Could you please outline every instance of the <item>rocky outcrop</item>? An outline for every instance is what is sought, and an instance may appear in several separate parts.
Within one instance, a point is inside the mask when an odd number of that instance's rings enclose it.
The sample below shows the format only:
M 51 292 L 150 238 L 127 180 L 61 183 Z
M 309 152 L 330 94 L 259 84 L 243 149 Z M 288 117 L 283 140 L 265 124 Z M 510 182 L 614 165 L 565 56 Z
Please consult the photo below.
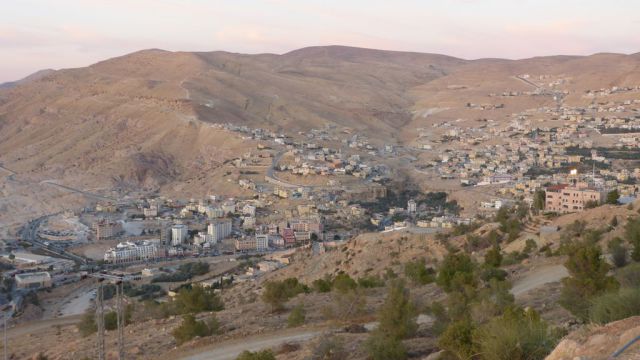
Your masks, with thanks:
M 603 326 L 588 326 L 575 331 L 566 336 L 545 360 L 573 360 L 577 359 L 584 360 L 609 359 L 612 354 L 629 342 L 640 335 L 640 316 L 637 316 L 614 322 Z M 617 357 L 614 359 L 640 359 L 640 342 L 636 342 Z

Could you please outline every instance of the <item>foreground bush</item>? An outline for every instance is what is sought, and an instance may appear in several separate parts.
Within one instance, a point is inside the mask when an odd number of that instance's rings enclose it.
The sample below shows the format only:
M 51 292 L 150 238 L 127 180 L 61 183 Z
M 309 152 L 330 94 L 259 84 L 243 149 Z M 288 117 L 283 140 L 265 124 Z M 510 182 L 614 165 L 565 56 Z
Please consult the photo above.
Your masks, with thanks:
M 291 312 L 287 320 L 288 327 L 295 327 L 303 325 L 305 321 L 306 316 L 304 306 L 301 304 L 295 307 Z
M 411 301 L 409 292 L 402 280 L 395 280 L 391 284 L 385 301 L 378 313 L 378 318 L 379 324 L 365 344 L 366 349 L 372 359 L 377 360 L 401 360 L 407 357 L 406 350 L 401 340 L 413 335 L 417 329 L 415 308 Z
M 365 347 L 371 360 L 403 360 L 407 358 L 407 351 L 400 339 L 394 338 L 381 333 L 375 333 L 365 342 Z
M 630 317 L 640 315 L 640 288 L 624 288 L 615 293 L 611 293 L 595 298 L 589 312 L 591 321 L 598 324 L 604 324 Z
M 479 352 L 484 360 L 542 360 L 554 349 L 560 337 L 558 332 L 549 328 L 534 310 L 526 311 L 517 309 L 507 311 L 500 317 L 496 317 L 478 329 L 474 336 Z
M 632 263 L 623 268 L 617 270 L 616 277 L 620 283 L 621 287 L 634 288 L 640 288 L 640 263 Z
M 263 301 L 271 306 L 273 312 L 282 310 L 285 302 L 301 293 L 305 293 L 310 291 L 308 287 L 300 282 L 295 278 L 289 278 L 282 281 L 269 281 L 265 283 L 265 288 L 262 297 Z
M 338 338 L 334 335 L 330 335 L 324 334 L 321 338 L 318 344 L 313 351 L 311 358 L 313 360 L 341 360 L 346 359 L 348 355 L 345 350 L 343 342 Z
M 426 267 L 424 258 L 416 261 L 406 262 L 404 270 L 406 276 L 415 284 L 421 285 L 425 285 L 431 283 L 435 280 L 435 271 L 431 268 Z
M 254 352 L 246 351 L 242 352 L 237 358 L 236 360 L 276 360 L 275 356 L 271 350 L 263 350 L 261 351 Z
M 607 275 L 610 267 L 602 258 L 602 253 L 599 247 L 595 244 L 587 242 L 572 245 L 569 254 L 569 258 L 565 264 L 571 276 L 562 280 L 563 285 L 559 302 L 561 306 L 568 310 L 575 316 L 584 321 L 589 319 L 590 300 L 595 297 L 610 291 L 616 291 L 620 284 L 612 277 Z
M 178 345 L 179 345 L 196 337 L 204 337 L 219 333 L 219 323 L 215 317 L 211 318 L 208 322 L 202 321 L 197 321 L 193 315 L 189 314 L 183 317 L 183 321 L 181 325 L 173 331 L 173 335 Z

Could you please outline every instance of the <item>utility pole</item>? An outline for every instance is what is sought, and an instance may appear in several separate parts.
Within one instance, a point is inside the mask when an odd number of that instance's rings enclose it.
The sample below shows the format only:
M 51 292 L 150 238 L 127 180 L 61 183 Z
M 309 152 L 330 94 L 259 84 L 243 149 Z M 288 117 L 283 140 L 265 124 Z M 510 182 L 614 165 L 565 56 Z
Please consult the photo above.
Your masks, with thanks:
M 123 301 L 123 281 L 117 281 L 116 284 L 116 290 L 117 294 L 116 303 L 117 323 L 118 333 L 118 352 L 119 360 L 124 360 L 125 356 L 124 335 L 125 320 L 124 316 Z
M 105 343 L 104 334 L 105 330 L 104 325 L 104 294 L 103 279 L 99 278 L 96 296 L 96 314 L 97 336 L 97 342 L 98 360 L 105 360 Z
M 4 360 L 8 360 L 8 349 L 7 330 L 7 314 L 5 311 L 3 314 L 4 339 L 3 347 L 4 359 Z

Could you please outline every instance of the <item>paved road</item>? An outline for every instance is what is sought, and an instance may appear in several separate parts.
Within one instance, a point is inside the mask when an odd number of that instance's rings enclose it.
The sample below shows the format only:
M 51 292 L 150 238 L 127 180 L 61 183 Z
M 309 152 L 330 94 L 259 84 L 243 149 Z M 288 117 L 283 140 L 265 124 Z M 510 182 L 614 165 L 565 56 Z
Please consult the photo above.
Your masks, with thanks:
M 73 192 L 78 193 L 93 199 L 111 201 L 116 201 L 116 199 L 109 197 L 104 196 L 86 191 L 79 189 L 78 189 L 64 185 L 59 184 L 52 180 L 45 180 L 40 183 L 42 184 L 46 184 L 51 185 Z
M 294 342 L 307 341 L 321 334 L 323 331 L 317 330 L 305 330 L 289 331 L 277 334 L 272 334 L 265 336 L 259 336 L 240 339 L 222 343 L 215 344 L 204 348 L 196 349 L 193 353 L 184 355 L 181 359 L 192 360 L 208 360 L 212 359 L 219 360 L 234 360 L 242 352 L 246 350 L 252 351 L 256 351 L 267 348 L 271 348 L 287 342 Z
M 517 281 L 512 287 L 511 292 L 514 296 L 519 296 L 531 290 L 539 287 L 545 284 L 559 281 L 563 278 L 569 276 L 567 269 L 562 265 L 551 265 L 538 268 L 530 272 L 523 278 Z
M 538 89 L 539 89 L 542 87 L 537 84 L 531 81 L 520 76 L 515 76 L 518 80 L 522 80 L 521 81 Z

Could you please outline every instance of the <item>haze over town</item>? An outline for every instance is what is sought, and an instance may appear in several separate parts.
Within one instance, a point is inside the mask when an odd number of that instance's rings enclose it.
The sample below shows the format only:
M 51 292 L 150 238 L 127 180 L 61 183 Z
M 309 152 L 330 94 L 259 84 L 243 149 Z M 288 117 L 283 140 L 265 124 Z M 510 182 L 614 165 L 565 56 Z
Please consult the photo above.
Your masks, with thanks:
M 640 49 L 638 5 L 622 1 L 507 2 L 502 0 L 398 1 L 172 1 L 27 1 L 1 5 L 0 23 L 0 310 L 5 321 L 2 353 L 13 359 L 141 359 L 336 360 L 473 359 L 488 360 L 633 359 L 640 356 L 640 209 Z

